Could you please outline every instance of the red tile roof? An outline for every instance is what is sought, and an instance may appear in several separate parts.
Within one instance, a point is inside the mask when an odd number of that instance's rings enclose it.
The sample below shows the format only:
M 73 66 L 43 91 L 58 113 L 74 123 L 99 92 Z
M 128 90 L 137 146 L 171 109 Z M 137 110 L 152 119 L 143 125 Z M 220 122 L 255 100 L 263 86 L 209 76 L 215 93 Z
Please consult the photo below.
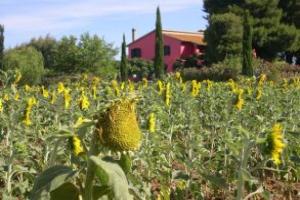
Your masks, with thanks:
M 185 42 L 189 42 L 194 43 L 200 45 L 205 45 L 204 39 L 204 35 L 203 32 L 185 32 L 175 31 L 163 30 L 163 34 L 176 39 Z
M 194 43 L 198 45 L 206 45 L 206 43 L 204 41 L 204 36 L 203 32 L 187 32 L 179 31 L 163 30 L 163 35 L 165 35 L 169 37 L 171 37 L 184 42 L 189 42 Z M 152 31 L 143 36 L 128 44 L 128 46 L 142 39 L 150 34 L 152 34 L 155 30 Z

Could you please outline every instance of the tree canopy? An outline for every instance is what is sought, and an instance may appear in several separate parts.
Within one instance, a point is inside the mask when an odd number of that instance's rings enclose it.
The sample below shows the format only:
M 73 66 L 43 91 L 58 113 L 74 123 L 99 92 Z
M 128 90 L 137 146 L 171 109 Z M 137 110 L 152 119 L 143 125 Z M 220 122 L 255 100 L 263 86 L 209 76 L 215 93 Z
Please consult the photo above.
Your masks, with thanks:
M 44 66 L 43 57 L 41 53 L 34 48 L 32 47 L 23 47 L 21 48 L 8 50 L 5 54 L 4 59 L 4 69 L 7 70 L 15 70 L 20 72 L 22 76 L 20 83 L 21 84 L 40 84 L 44 73 Z
M 280 52 L 291 51 L 295 52 L 299 50 L 299 31 L 296 27 L 300 20 L 298 14 L 300 8 L 296 8 L 299 4 L 299 0 L 288 0 L 288 4 L 286 0 L 230 0 L 226 1 L 220 0 L 204 0 L 204 9 L 208 14 L 209 25 L 207 30 L 206 39 L 209 47 L 212 42 L 208 37 L 211 32 L 224 32 L 225 34 L 216 39 L 213 43 L 218 43 L 222 45 L 215 49 L 216 53 L 220 53 L 220 49 L 232 49 L 235 44 L 230 42 L 231 39 L 229 30 L 233 28 L 230 26 L 223 25 L 224 30 L 220 31 L 215 25 L 216 16 L 227 14 L 232 16 L 230 21 L 233 21 L 233 15 L 237 16 L 236 17 L 235 21 L 238 21 L 238 18 L 242 18 L 245 10 L 249 10 L 251 19 L 253 22 L 253 46 L 256 50 L 259 57 L 270 60 L 274 59 Z M 224 43 L 224 38 L 228 39 Z M 219 62 L 224 57 L 220 57 Z M 243 23 L 241 19 L 239 23 Z M 242 42 L 241 38 L 240 42 Z
M 115 60 L 114 58 L 117 54 L 117 49 L 113 48 L 113 44 L 108 43 L 103 39 L 96 35 L 91 35 L 88 33 L 84 33 L 78 38 L 72 35 L 62 37 L 59 41 L 49 35 L 44 37 L 34 38 L 29 42 L 24 44 L 16 48 L 33 47 L 42 53 L 44 60 L 45 68 L 55 71 L 60 72 L 97 72 L 101 71 L 100 67 L 115 67 Z

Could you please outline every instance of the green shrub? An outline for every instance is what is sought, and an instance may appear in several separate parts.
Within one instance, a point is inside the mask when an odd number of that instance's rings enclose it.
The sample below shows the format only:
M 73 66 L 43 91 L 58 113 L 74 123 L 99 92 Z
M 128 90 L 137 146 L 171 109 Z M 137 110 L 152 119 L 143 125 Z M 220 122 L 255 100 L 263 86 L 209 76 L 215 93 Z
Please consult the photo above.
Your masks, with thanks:
M 242 70 L 242 61 L 241 57 L 233 56 L 231 57 L 226 57 L 223 61 L 216 64 L 213 64 L 212 67 L 213 68 L 217 69 L 221 71 L 228 70 L 234 71 L 235 73 L 240 74 Z
M 183 70 L 185 68 L 194 68 L 192 67 L 198 68 L 202 67 L 204 63 L 204 59 L 203 55 L 194 55 L 187 57 L 183 59 L 177 59 L 173 65 L 173 69 L 176 70 Z
M 104 79 L 116 79 L 118 75 L 119 71 L 118 68 L 117 63 L 116 61 L 116 66 L 104 66 L 100 67 L 95 71 L 94 72 L 95 75 L 99 76 Z
M 285 62 L 281 61 L 270 62 L 263 60 L 259 59 L 255 59 L 253 64 L 254 64 L 255 75 L 258 76 L 261 74 L 266 74 L 268 79 L 268 80 L 277 81 L 281 81 L 284 76 L 285 78 L 285 69 L 289 69 L 291 66 Z
M 151 77 L 154 73 L 154 65 L 152 61 L 145 60 L 136 58 L 129 60 L 128 66 L 129 72 L 129 76 L 131 76 L 136 75 L 138 79 L 140 79 L 144 77 Z
M 270 80 L 280 82 L 283 78 L 290 79 L 296 77 L 300 75 L 300 67 L 294 65 L 290 65 L 284 61 L 277 60 L 279 61 L 270 62 L 260 59 L 255 59 L 253 60 L 254 62 L 253 63 L 255 71 L 255 75 L 258 76 L 261 74 L 266 74 L 269 81 Z
M 215 67 L 207 68 L 209 67 L 204 67 L 200 69 L 194 68 L 185 68 L 182 72 L 183 79 L 186 81 L 191 80 L 203 81 L 203 80 L 222 81 L 226 81 L 230 79 L 236 80 L 239 74 L 234 70 L 230 68 L 226 68 L 222 69 Z
M 15 49 L 9 50 L 9 51 L 5 53 L 4 60 L 4 70 L 8 71 L 9 70 L 18 70 L 22 75 L 22 77 L 19 83 L 20 84 L 30 84 L 30 85 L 42 83 L 41 82 L 44 72 L 44 63 L 42 54 L 32 47 L 25 47 L 27 48 Z
M 210 79 L 208 80 L 217 81 L 226 81 L 230 79 L 232 79 L 236 80 L 240 73 L 242 68 L 241 59 L 240 57 L 228 57 L 223 61 L 218 63 L 211 66 L 211 67 L 193 68 L 186 68 L 182 70 L 183 72 L 183 76 L 184 80 L 196 80 L 200 81 Z

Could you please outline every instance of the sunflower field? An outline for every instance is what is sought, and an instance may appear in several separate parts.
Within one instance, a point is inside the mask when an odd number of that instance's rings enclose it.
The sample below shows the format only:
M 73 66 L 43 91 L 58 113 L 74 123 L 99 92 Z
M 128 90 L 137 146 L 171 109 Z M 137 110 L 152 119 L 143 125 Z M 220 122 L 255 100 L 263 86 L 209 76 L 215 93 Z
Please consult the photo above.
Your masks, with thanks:
M 69 80 L 48 86 L 22 86 L 18 84 L 23 75 L 18 73 L 11 77 L 2 75 L 1 79 L 0 104 L 0 199 L 9 199 L 94 200 L 98 199 L 137 200 L 231 199 L 300 199 L 300 78 L 295 78 L 277 83 L 268 80 L 265 75 L 236 81 L 231 80 L 227 82 L 197 81 L 183 82 L 179 73 L 170 75 L 163 80 L 149 81 L 145 79 L 138 83 L 107 80 L 83 74 L 77 82 Z

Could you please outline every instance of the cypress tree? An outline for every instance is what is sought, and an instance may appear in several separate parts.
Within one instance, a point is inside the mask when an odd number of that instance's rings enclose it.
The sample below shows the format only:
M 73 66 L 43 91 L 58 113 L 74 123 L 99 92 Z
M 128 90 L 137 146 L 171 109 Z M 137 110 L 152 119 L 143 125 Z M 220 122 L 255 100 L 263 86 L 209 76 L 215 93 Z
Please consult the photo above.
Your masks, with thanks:
M 162 78 L 162 77 L 164 73 L 164 48 L 162 31 L 161 16 L 159 7 L 157 8 L 156 17 L 156 21 L 155 40 L 155 56 L 154 65 L 156 78 Z
M 2 25 L 0 25 L 0 69 L 3 69 L 3 65 L 4 51 L 4 26 Z
M 253 76 L 254 71 L 253 73 L 252 54 L 252 43 L 253 35 L 252 24 L 251 24 L 249 11 L 247 10 L 244 15 L 243 28 L 244 29 L 243 34 L 243 52 L 242 50 L 243 58 L 243 66 L 242 71 L 243 75 L 249 76 Z
M 127 81 L 128 79 L 128 69 L 127 65 L 128 65 L 126 53 L 126 46 L 125 33 L 123 36 L 122 48 L 121 57 L 120 70 L 121 80 L 123 81 Z

